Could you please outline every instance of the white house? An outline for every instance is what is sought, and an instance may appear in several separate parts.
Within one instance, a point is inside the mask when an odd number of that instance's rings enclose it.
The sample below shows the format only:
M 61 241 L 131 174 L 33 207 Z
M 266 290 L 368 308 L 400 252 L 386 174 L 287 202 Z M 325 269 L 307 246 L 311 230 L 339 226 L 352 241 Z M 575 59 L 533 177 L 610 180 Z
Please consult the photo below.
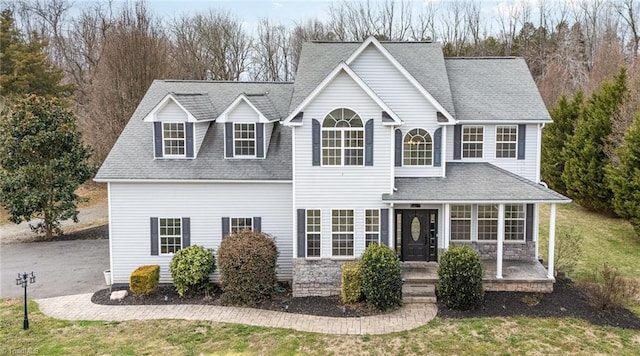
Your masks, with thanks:
M 141 264 L 161 264 L 161 282 L 171 282 L 168 265 L 174 252 L 193 243 L 217 249 L 223 237 L 235 229 L 248 228 L 272 234 L 279 249 L 278 278 L 293 281 L 294 295 L 337 294 L 342 262 L 360 257 L 368 243 L 377 242 L 393 247 L 402 261 L 437 261 L 439 253 L 453 244 L 471 244 L 484 258 L 495 260 L 495 281 L 503 280 L 503 261 L 529 261 L 538 265 L 538 204 L 551 203 L 550 246 L 554 244 L 555 203 L 569 203 L 569 199 L 545 187 L 540 178 L 540 152 L 542 128 L 551 121 L 523 58 L 444 58 L 439 43 L 380 42 L 372 37 L 361 43 L 313 42 L 303 46 L 295 83 L 196 81 L 154 81 L 94 179 L 108 184 L 112 283 L 127 283 L 130 273 Z M 553 282 L 553 248 L 547 257 L 550 271 L 542 277 Z

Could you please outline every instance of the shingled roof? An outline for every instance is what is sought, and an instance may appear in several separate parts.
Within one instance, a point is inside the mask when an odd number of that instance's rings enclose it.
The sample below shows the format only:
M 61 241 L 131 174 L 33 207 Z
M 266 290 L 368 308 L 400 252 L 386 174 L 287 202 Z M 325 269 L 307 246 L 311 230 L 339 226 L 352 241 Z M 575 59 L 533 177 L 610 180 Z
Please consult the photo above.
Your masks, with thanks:
M 207 93 L 178 93 L 172 92 L 171 94 L 175 99 L 181 105 L 192 114 L 197 121 L 208 121 L 216 119 L 216 111 Z

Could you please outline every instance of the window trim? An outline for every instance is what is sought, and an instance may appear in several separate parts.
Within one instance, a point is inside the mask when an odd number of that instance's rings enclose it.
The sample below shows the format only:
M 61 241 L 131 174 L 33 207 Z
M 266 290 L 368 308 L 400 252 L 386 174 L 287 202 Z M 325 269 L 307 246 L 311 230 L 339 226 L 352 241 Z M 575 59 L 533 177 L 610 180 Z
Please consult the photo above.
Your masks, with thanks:
M 254 231 L 254 224 L 253 217 L 230 217 L 229 224 L 229 233 L 232 234 L 239 229 L 236 228 L 234 231 L 234 220 L 242 219 L 246 221 L 247 219 L 250 223 L 250 227 L 248 230 Z
M 322 209 L 305 209 L 305 259 L 322 259 L 322 224 Z M 309 256 L 308 253 L 309 252 L 308 247 L 308 243 L 309 239 L 308 237 L 309 233 L 308 228 L 309 227 L 308 220 L 308 211 L 318 211 L 320 220 L 319 227 L 319 232 L 312 232 L 319 235 L 319 244 L 320 242 L 319 251 L 319 256 Z
M 172 256 L 178 251 L 183 248 L 184 226 L 182 218 L 170 217 L 158 217 L 158 256 Z M 162 220 L 169 220 L 168 219 L 177 220 L 181 221 L 180 222 L 179 248 L 173 252 L 167 252 L 163 253 L 162 250 L 163 245 L 162 240 L 163 236 L 167 237 L 174 238 L 179 235 L 162 235 L 161 230 L 162 232 Z M 172 245 L 175 246 L 175 243 Z
M 330 110 L 320 122 L 320 167 L 365 167 L 365 162 L 366 147 L 365 126 L 366 123 L 358 112 L 348 107 L 338 107 Z M 362 164 L 358 165 L 350 164 L 345 164 L 346 159 L 345 154 L 346 149 L 345 144 L 345 131 L 354 132 L 361 132 L 362 136 L 362 146 L 359 148 L 362 152 Z M 324 124 L 330 114 L 337 110 L 351 110 L 356 115 L 351 118 L 357 117 L 360 121 L 363 127 L 325 127 Z M 340 147 L 327 148 L 330 149 L 340 149 L 340 164 L 324 164 L 324 152 L 325 148 L 324 141 L 324 132 L 329 132 L 327 131 L 340 132 Z
M 412 167 L 410 168 L 419 167 L 434 167 L 435 144 L 433 135 L 427 130 L 423 128 L 418 127 L 414 127 L 406 132 L 403 136 L 402 141 L 402 160 L 401 158 L 402 167 Z M 405 141 L 409 134 L 415 130 L 417 134 L 412 136 L 417 136 L 419 130 L 423 130 L 428 138 L 429 136 L 431 146 L 429 158 L 431 162 L 430 164 L 405 164 L 405 150 L 406 152 L 405 146 L 406 142 Z
M 180 122 L 166 121 L 162 121 L 162 154 L 162 158 L 186 158 L 187 149 L 186 144 L 187 139 L 186 134 L 186 122 L 178 121 Z M 171 124 L 182 125 L 182 129 L 183 137 L 181 138 L 169 138 L 165 137 L 165 125 L 173 125 Z M 183 154 L 176 154 L 166 153 L 166 140 L 182 141 Z
M 526 215 L 527 213 L 526 208 L 526 204 L 520 203 L 516 203 L 512 204 L 504 204 L 505 209 L 504 224 L 504 243 L 526 243 Z M 521 221 L 523 226 L 522 231 L 522 238 L 514 239 L 507 239 L 507 221 Z M 522 218 L 507 218 L 507 206 L 516 206 L 520 208 L 522 213 Z
M 450 241 L 459 242 L 470 242 L 474 241 L 473 230 L 473 224 L 474 218 L 473 214 L 474 210 L 473 208 L 473 204 L 450 204 L 449 225 L 449 237 Z M 459 221 L 469 221 L 469 239 L 455 239 L 452 237 L 453 233 L 452 223 L 454 220 Z M 454 218 L 452 212 L 454 206 L 469 206 L 469 219 L 463 218 Z
M 517 160 L 518 154 L 518 133 L 519 129 L 518 125 L 495 125 L 495 147 L 494 158 L 499 159 L 510 159 Z M 515 141 L 498 141 L 498 128 L 515 128 Z M 507 144 L 513 144 L 514 146 L 513 153 L 513 157 L 505 157 L 507 156 L 498 157 L 498 143 Z M 504 138 L 504 133 L 503 136 Z
M 355 256 L 355 221 L 356 217 L 355 213 L 355 209 L 343 208 L 339 209 L 331 209 L 331 258 L 334 259 L 353 259 Z M 334 226 L 333 222 L 334 212 L 339 211 L 350 211 L 353 222 L 351 225 L 351 231 L 342 234 L 351 234 L 352 250 L 353 250 L 351 255 L 334 255 L 333 251 L 334 235 L 342 233 L 339 231 L 334 231 Z
M 484 159 L 485 144 L 484 146 L 485 140 L 485 125 L 462 125 L 461 130 L 460 146 L 461 155 L 461 159 L 467 159 L 471 160 L 478 159 Z M 465 138 L 465 128 L 482 128 L 482 141 L 465 141 L 464 136 Z M 465 143 L 471 144 L 472 143 L 478 144 L 479 142 L 482 146 L 481 153 L 479 157 L 469 157 L 465 156 L 465 152 L 464 147 Z
M 367 235 L 370 234 L 375 234 L 377 235 L 377 239 L 376 243 L 380 245 L 381 243 L 381 209 L 377 208 L 373 208 L 375 209 L 364 209 L 364 247 L 366 250 L 367 246 Z M 377 220 L 378 218 L 377 227 L 377 231 L 368 231 L 369 224 L 367 224 L 367 217 L 368 219 L 367 213 L 372 211 L 376 211 L 377 213 Z M 354 223 L 355 225 L 355 220 Z
M 232 122 L 232 143 L 233 141 L 232 148 L 233 158 L 244 159 L 250 159 L 257 158 L 257 126 L 255 122 Z M 248 142 L 252 139 L 237 139 L 235 135 L 236 131 L 236 125 L 253 125 L 253 137 L 252 141 L 254 142 L 253 152 L 254 151 L 253 155 L 244 155 L 236 154 L 236 141 L 238 140 Z
M 493 243 L 497 242 L 498 238 L 499 216 L 499 210 L 496 210 L 497 217 L 489 219 L 485 218 L 480 219 L 480 208 L 483 206 L 494 206 L 499 209 L 499 204 L 494 204 L 488 203 L 490 204 L 477 204 L 476 227 L 476 238 L 477 242 L 482 243 Z M 480 239 L 480 220 L 487 221 L 496 221 L 496 235 L 495 239 Z

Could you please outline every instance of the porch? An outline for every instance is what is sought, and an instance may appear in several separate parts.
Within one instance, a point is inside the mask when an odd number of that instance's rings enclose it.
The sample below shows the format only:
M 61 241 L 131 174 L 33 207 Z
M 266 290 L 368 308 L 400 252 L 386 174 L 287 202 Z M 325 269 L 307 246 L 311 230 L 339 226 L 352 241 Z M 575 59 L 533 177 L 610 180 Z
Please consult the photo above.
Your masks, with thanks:
M 502 269 L 502 278 L 496 278 L 496 260 L 492 259 L 482 259 L 483 273 L 483 284 L 486 291 L 509 291 L 530 292 L 549 293 L 553 291 L 553 284 L 555 280 L 548 277 L 547 271 L 541 263 L 536 260 L 525 261 L 521 260 L 503 260 Z M 417 285 L 424 284 L 431 284 L 436 285 L 438 278 L 437 270 L 439 264 L 435 262 L 401 262 L 403 279 L 405 280 L 405 284 Z

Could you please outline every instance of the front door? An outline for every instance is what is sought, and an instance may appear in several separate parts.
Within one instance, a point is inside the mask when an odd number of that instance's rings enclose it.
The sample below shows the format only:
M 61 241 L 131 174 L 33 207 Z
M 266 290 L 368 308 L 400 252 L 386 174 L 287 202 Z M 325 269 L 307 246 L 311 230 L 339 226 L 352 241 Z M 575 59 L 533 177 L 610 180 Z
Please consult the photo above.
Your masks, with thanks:
M 401 215 L 402 247 L 402 256 L 404 261 L 437 261 L 437 210 L 403 210 Z

